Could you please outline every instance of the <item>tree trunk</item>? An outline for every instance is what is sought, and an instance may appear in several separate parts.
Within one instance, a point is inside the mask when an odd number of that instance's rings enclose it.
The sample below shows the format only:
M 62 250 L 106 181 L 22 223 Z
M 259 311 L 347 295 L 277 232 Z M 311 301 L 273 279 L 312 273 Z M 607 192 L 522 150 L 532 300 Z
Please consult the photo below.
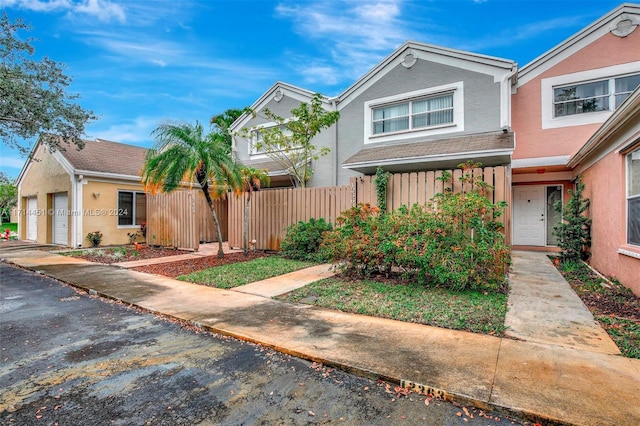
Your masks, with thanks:
M 224 257 L 222 236 L 219 222 L 213 201 L 208 191 L 208 186 L 206 183 L 205 185 L 201 185 L 201 187 L 208 205 L 209 206 L 214 223 L 219 246 L 217 255 L 220 259 Z

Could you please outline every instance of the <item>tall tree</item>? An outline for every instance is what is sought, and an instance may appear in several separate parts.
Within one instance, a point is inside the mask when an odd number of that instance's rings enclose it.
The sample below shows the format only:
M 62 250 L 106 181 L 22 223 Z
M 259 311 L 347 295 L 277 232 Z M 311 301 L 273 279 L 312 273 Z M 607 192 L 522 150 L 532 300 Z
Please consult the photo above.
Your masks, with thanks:
M 322 105 L 323 97 L 320 93 L 316 93 L 309 103 L 303 103 L 298 107 L 291 110 L 291 118 L 280 117 L 268 109 L 262 111 L 265 117 L 276 124 L 276 126 L 258 129 L 245 129 L 241 134 L 251 137 L 252 132 L 258 132 L 261 136 L 255 144 L 255 148 L 265 154 L 291 174 L 295 187 L 305 187 L 313 174 L 313 162 L 326 155 L 331 151 L 328 147 L 318 147 L 312 143 L 313 138 L 324 129 L 331 127 L 339 118 L 339 111 L 326 111 Z
M 84 146 L 82 138 L 87 123 L 97 118 L 92 111 L 85 110 L 74 102 L 80 95 L 65 93 L 73 78 L 64 74 L 62 65 L 46 57 L 39 61 L 33 59 L 34 49 L 32 45 L 34 38 L 20 39 L 17 31 L 32 29 L 20 19 L 14 22 L 10 21 L 5 11 L 0 17 L 0 57 L 2 61 L 0 68 L 0 137 L 3 143 L 24 153 L 28 152 L 28 147 L 23 146 L 18 139 L 29 139 L 41 134 L 45 143 L 52 149 L 63 149 L 60 143 L 73 144 L 80 148 Z
M 248 241 L 249 229 L 250 203 L 253 192 L 260 190 L 264 186 L 268 186 L 271 182 L 266 170 L 261 170 L 246 166 L 241 168 L 241 189 L 247 198 L 245 205 L 244 218 L 244 229 L 243 233 L 244 247 L 244 252 L 245 256 L 248 255 L 248 249 L 249 243 Z
M 157 144 L 149 152 L 142 170 L 142 181 L 149 190 L 159 189 L 164 192 L 171 192 L 177 189 L 185 182 L 196 183 L 200 186 L 209 207 L 214 223 L 219 244 L 218 257 L 224 257 L 222 235 L 218 218 L 214 205 L 214 200 L 225 198 L 229 188 L 239 188 L 241 181 L 239 171 L 222 141 L 215 137 L 213 133 L 204 134 L 203 126 L 197 120 L 194 125 L 187 123 L 166 123 L 162 124 L 152 132 Z
M 11 209 L 17 205 L 17 187 L 14 181 L 7 176 L 4 172 L 0 172 L 0 222 L 8 222 L 9 220 Z
M 554 232 L 558 239 L 558 245 L 561 249 L 561 253 L 560 257 L 563 262 L 577 262 L 581 260 L 587 260 L 589 256 L 589 248 L 591 245 L 591 220 L 585 214 L 590 206 L 590 200 L 583 195 L 585 185 L 582 181 L 580 176 L 576 179 L 575 190 L 568 191 L 571 196 L 565 206 L 560 199 L 554 205 L 555 210 L 562 214 L 563 221 L 554 227 Z
M 230 127 L 241 115 L 250 110 L 247 108 L 242 109 L 229 109 L 222 113 L 211 117 L 210 123 L 214 128 L 216 137 L 222 140 L 231 152 L 232 142 L 232 136 L 229 130 Z

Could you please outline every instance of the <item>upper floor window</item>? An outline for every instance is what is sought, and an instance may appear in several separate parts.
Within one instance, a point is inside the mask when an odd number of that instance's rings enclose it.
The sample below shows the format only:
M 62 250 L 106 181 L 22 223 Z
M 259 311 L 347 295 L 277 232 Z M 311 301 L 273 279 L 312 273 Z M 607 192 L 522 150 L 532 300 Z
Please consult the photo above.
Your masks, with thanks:
M 372 109 L 373 119 L 373 135 L 408 130 L 453 123 L 453 93 L 448 94 L 441 95 L 428 98 L 409 101 L 383 106 Z
M 605 111 L 609 111 L 618 107 L 640 83 L 640 74 L 611 78 L 579 84 L 570 85 L 554 88 L 554 116 L 559 117 L 592 112 Z
M 640 74 L 628 76 L 615 79 L 615 108 L 617 108 L 640 84 Z
M 409 138 L 428 137 L 441 134 L 464 131 L 464 81 L 458 81 L 439 86 L 422 89 L 369 100 L 364 103 L 364 144 L 405 140 Z
M 252 131 L 251 133 L 250 148 L 250 155 L 260 155 L 266 153 L 263 145 L 264 141 L 264 136 L 263 132 L 275 127 L 275 124 L 261 127 Z M 288 136 L 292 133 L 286 126 L 286 123 L 278 126 L 283 135 Z
M 627 243 L 630 244 L 640 246 L 640 147 L 627 155 Z
M 262 133 L 260 130 L 255 130 L 251 132 L 250 149 L 250 155 L 258 155 L 263 153 L 262 149 L 261 144 L 263 140 Z

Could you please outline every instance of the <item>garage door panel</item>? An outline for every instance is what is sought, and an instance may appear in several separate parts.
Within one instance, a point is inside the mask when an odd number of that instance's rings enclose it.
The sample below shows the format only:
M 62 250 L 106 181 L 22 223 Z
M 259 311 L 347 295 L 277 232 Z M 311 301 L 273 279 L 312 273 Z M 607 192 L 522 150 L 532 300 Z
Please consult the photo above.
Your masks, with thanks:
M 68 198 L 67 193 L 55 193 L 53 199 L 54 213 L 52 218 L 53 232 L 53 237 L 52 239 L 54 244 L 68 245 Z

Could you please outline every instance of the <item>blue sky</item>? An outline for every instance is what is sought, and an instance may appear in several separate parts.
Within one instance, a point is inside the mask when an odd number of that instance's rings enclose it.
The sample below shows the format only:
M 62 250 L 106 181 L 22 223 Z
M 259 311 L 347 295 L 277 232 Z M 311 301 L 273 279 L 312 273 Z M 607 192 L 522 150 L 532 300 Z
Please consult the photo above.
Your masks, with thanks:
M 173 120 L 208 123 L 210 117 L 228 109 L 249 106 L 278 80 L 330 96 L 340 93 L 405 41 L 412 40 L 514 60 L 522 66 L 618 6 L 620 1 L 598 0 L 569 1 L 469 0 L 325 0 L 321 1 L 177 0 L 0 0 L 0 5 L 12 21 L 20 17 L 34 28 L 23 36 L 35 37 L 36 58 L 47 56 L 66 65 L 66 74 L 74 77 L 69 92 L 80 94 L 79 103 L 100 117 L 87 128 L 87 139 L 101 138 L 146 147 L 152 146 L 151 131 L 164 121 Z M 0 169 L 15 179 L 26 160 L 16 151 L 0 144 Z

